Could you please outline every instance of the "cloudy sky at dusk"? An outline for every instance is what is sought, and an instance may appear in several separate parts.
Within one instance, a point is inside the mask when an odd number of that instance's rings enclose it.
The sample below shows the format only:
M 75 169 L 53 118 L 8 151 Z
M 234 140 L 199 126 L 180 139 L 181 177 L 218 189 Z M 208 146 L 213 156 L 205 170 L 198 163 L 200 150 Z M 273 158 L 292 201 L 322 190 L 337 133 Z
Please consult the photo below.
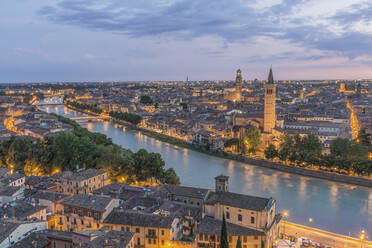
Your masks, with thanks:
M 186 0 L 2 0 L 0 11 L 0 82 L 49 81 L 102 81 L 151 80 L 184 80 L 188 74 L 191 80 L 233 79 L 237 67 L 241 68 L 245 79 L 265 79 L 269 68 L 272 63 L 276 79 L 299 79 L 372 78 L 372 0 Z

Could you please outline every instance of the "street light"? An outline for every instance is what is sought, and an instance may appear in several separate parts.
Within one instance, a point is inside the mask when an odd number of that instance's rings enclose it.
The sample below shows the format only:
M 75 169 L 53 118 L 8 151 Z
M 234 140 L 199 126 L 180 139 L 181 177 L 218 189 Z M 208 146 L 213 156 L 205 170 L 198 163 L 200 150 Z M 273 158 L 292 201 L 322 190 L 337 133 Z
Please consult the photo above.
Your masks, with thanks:
M 283 218 L 286 218 L 287 219 L 289 215 L 289 212 L 285 210 L 283 213 Z M 283 236 L 285 239 L 285 223 L 283 223 Z
M 361 248 L 363 247 L 363 241 L 365 238 L 365 232 L 366 231 L 362 230 L 360 236 L 361 244 Z
M 312 223 L 313 221 L 313 219 L 311 218 L 309 218 L 309 222 Z

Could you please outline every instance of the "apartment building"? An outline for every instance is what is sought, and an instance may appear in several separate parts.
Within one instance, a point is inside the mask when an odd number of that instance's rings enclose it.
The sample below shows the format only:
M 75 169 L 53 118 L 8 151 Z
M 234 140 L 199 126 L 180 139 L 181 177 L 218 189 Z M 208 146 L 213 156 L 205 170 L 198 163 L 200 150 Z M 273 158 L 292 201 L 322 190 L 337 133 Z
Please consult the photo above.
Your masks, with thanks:
M 92 169 L 80 169 L 76 172 L 66 171 L 53 175 L 53 179 L 54 179 L 57 185 L 57 192 L 71 194 L 71 195 L 76 194 L 90 194 L 95 190 L 107 185 L 109 181 L 108 176 L 106 172 L 102 170 Z

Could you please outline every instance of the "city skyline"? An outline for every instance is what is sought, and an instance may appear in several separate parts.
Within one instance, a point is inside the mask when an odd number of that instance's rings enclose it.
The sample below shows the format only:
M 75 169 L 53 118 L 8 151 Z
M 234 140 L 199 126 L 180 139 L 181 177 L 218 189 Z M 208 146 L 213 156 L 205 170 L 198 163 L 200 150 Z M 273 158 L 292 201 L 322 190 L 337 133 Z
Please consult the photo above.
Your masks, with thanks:
M 371 66 L 372 62 L 372 4 L 367 1 L 316 1 L 283 1 L 275 0 L 242 2 L 238 1 L 223 2 L 219 1 L 153 1 L 149 4 L 145 1 L 117 1 L 113 0 L 102 2 L 81 0 L 77 1 L 59 0 L 45 2 L 41 1 L 15 1 L 5 0 L 0 11 L 0 31 L 6 35 L 1 42 L 0 83 L 38 81 L 138 81 L 161 80 L 184 80 L 187 76 L 192 80 L 233 80 L 233 71 L 240 67 L 243 72 L 243 79 L 266 79 L 268 68 L 272 64 L 278 80 L 319 79 L 349 79 L 372 78 Z

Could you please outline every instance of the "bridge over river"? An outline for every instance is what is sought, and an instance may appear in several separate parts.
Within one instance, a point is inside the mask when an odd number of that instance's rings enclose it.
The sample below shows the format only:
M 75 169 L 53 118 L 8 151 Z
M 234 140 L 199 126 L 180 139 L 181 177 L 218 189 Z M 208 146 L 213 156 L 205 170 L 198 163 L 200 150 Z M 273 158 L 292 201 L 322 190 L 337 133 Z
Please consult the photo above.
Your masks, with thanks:
M 133 151 L 143 148 L 151 152 L 156 152 L 161 154 L 167 168 L 173 167 L 180 178 L 183 185 L 214 189 L 214 176 L 222 173 L 230 177 L 230 190 L 239 193 L 268 197 L 274 197 L 277 201 L 279 211 L 288 210 L 287 221 L 354 237 L 359 237 L 361 230 L 365 230 L 369 240 L 372 235 L 372 189 L 368 188 L 287 173 L 216 157 L 161 142 L 130 128 L 111 122 L 94 122 L 80 123 L 90 131 L 106 134 L 113 142 Z M 69 118 L 91 116 L 87 114 L 83 114 L 63 106 L 42 106 L 42 110 L 59 114 Z

